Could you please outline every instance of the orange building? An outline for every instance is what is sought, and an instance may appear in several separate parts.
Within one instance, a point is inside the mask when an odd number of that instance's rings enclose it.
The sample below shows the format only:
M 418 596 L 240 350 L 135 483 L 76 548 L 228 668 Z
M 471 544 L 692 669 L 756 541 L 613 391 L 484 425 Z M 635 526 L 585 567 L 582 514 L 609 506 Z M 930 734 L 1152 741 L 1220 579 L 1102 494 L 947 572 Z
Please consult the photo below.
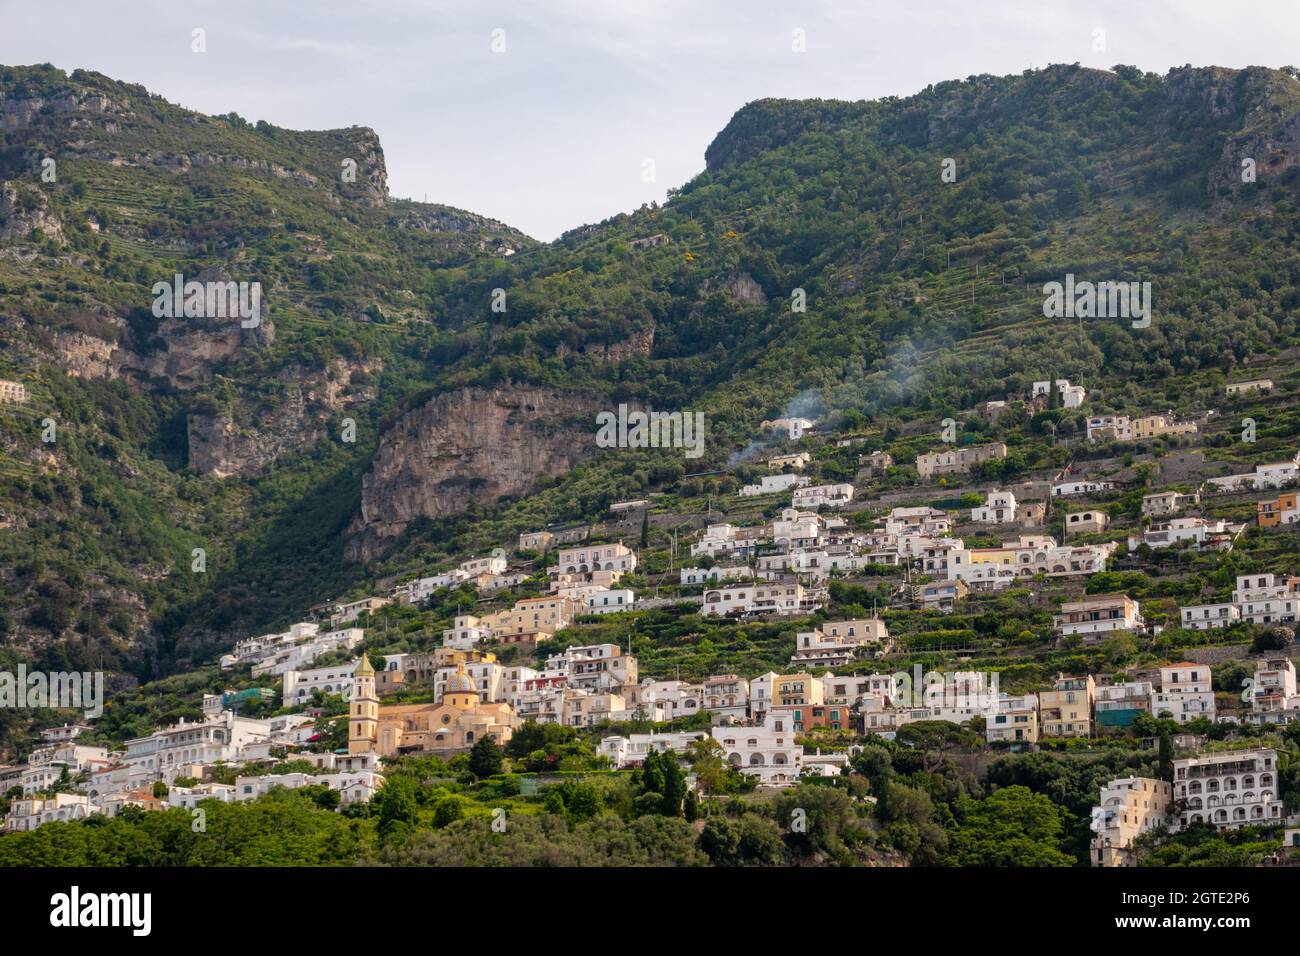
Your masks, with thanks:
M 1258 502 L 1257 507 L 1258 524 L 1262 527 L 1276 527 L 1297 524 L 1300 520 L 1300 506 L 1297 502 L 1299 495 L 1295 492 L 1281 493 L 1277 499 Z

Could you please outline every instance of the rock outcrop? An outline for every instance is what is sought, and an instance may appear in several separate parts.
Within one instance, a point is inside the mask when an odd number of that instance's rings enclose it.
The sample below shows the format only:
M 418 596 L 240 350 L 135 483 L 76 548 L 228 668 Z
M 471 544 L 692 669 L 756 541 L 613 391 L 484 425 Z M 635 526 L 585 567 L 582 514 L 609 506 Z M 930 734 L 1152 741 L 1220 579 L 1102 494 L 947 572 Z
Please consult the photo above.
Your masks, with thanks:
M 360 514 L 348 531 L 355 536 L 348 546 L 349 558 L 368 561 L 417 518 L 436 519 L 461 513 L 474 503 L 487 503 L 528 492 L 542 475 L 561 475 L 594 449 L 596 398 L 587 394 L 541 386 L 507 385 L 491 389 L 466 388 L 437 395 L 424 405 L 407 413 L 382 437 L 369 474 L 364 476 Z

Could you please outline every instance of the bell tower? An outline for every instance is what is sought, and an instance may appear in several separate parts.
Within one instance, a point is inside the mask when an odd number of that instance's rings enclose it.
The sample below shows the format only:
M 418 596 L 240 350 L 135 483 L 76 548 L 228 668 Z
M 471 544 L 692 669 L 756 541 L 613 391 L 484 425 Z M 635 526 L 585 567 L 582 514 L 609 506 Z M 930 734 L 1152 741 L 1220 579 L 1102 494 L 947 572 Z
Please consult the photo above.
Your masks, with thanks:
M 363 652 L 354 673 L 354 684 L 349 710 L 349 738 L 348 751 L 350 755 L 378 752 L 379 701 L 375 691 L 375 673 L 367 655 Z

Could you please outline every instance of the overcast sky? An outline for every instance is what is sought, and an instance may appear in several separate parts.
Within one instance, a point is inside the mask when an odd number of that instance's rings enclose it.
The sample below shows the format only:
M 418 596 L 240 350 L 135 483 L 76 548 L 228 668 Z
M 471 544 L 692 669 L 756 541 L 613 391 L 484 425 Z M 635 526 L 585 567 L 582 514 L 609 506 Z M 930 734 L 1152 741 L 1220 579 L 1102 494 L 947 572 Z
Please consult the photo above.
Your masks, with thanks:
M 700 173 L 707 144 L 742 104 L 761 97 L 871 98 L 910 94 L 941 80 L 1074 62 L 1105 68 L 1121 62 L 1159 73 L 1177 65 L 1280 66 L 1300 61 L 1300 5 L 1294 0 L 1225 3 L 1220 0 L 1059 0 L 809 0 L 799 3 L 751 0 L 300 0 L 297 4 L 272 0 L 0 0 L 0 63 L 86 68 L 142 85 L 185 107 L 302 129 L 373 126 L 384 144 L 392 195 L 449 204 L 498 218 L 540 239 L 639 206 Z M 206 53 L 191 51 L 195 28 L 206 30 Z M 805 51 L 796 53 L 796 31 L 801 29 Z M 653 162 L 654 182 L 645 181 L 648 160 Z

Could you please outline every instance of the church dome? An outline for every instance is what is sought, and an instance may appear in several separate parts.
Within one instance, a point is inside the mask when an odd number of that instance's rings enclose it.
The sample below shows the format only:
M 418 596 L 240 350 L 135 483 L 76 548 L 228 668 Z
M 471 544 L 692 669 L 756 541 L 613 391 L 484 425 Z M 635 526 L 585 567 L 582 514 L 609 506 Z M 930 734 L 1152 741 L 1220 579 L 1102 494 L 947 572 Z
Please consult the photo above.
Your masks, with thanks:
M 454 675 L 449 678 L 444 694 L 463 693 L 471 693 L 476 694 L 477 690 L 472 679 L 461 666 Z

